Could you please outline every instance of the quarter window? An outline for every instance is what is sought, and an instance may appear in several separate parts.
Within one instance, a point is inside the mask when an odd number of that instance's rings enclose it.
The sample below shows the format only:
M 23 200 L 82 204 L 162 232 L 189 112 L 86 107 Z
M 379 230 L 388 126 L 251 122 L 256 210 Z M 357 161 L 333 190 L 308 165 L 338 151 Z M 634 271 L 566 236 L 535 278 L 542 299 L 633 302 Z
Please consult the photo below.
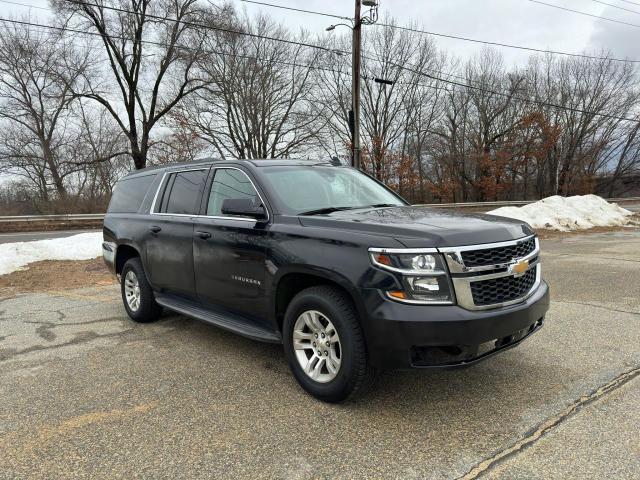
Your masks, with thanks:
M 111 200 L 108 209 L 108 213 L 134 213 L 138 211 L 155 177 L 155 173 L 150 175 L 134 177 L 130 179 L 126 178 L 118 182 L 112 194 Z
M 241 199 L 250 198 L 257 202 L 259 197 L 253 185 L 245 173 L 239 170 L 227 168 L 220 168 L 215 171 L 215 175 L 212 184 L 208 201 L 207 210 L 207 215 L 212 216 L 223 216 L 222 211 L 222 204 L 225 199 Z
M 166 184 L 161 208 L 161 212 L 172 214 L 182 214 L 193 215 L 198 213 L 202 188 L 206 180 L 207 170 L 196 170 L 171 174 Z

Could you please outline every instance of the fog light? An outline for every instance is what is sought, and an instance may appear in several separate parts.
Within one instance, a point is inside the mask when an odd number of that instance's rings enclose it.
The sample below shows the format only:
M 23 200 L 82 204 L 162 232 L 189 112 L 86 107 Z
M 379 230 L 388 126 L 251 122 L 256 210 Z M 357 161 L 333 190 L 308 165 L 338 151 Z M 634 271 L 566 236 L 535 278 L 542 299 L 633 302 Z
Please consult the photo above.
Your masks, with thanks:
M 414 277 L 410 277 L 407 279 L 413 291 L 417 293 L 424 292 L 439 292 L 440 288 L 438 279 L 434 277 L 418 278 Z

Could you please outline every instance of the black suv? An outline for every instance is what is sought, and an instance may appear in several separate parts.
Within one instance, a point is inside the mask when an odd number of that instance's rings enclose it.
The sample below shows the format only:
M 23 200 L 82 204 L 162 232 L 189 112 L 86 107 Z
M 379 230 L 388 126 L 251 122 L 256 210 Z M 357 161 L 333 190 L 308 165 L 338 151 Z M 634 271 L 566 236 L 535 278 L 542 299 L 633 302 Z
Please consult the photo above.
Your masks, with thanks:
M 157 319 L 164 307 L 257 340 L 282 343 L 292 372 L 305 390 L 324 401 L 339 402 L 362 390 L 378 369 L 439 368 L 468 365 L 514 346 L 541 328 L 549 303 L 548 287 L 541 277 L 538 239 L 529 226 L 519 221 L 479 214 L 465 215 L 411 205 L 376 180 L 359 171 L 330 162 L 286 160 L 233 161 L 205 160 L 199 162 L 151 168 L 131 173 L 117 183 L 105 220 L 103 251 L 106 263 L 120 279 L 123 303 L 131 319 L 143 323 Z

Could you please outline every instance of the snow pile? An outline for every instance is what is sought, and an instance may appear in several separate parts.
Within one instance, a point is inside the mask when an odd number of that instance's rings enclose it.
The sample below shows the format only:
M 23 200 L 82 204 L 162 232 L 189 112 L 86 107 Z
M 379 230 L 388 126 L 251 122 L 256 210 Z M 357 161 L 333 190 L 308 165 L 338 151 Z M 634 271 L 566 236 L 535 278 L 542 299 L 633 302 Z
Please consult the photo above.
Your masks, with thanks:
M 0 244 L 0 276 L 21 269 L 29 263 L 46 260 L 87 260 L 101 256 L 103 235 L 101 231 L 94 233 L 85 233 L 63 238 L 24 242 Z
M 552 196 L 522 207 L 504 207 L 488 212 L 488 214 L 518 219 L 527 222 L 535 229 L 547 229 L 563 231 L 579 230 L 605 226 L 623 226 L 628 224 L 633 213 L 614 204 L 609 203 L 597 195 L 585 195 L 569 197 Z

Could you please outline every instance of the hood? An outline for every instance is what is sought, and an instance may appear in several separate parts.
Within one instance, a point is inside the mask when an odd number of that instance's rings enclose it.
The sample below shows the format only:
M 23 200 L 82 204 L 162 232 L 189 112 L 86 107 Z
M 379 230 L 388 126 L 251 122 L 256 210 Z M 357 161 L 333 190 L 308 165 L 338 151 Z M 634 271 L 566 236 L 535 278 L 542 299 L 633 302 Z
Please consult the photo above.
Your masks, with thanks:
M 457 246 L 507 241 L 516 239 L 533 234 L 532 229 L 525 223 L 519 220 L 483 214 L 462 214 L 435 208 L 411 206 L 339 211 L 328 215 L 299 217 L 302 225 L 311 227 L 347 229 L 373 235 L 391 236 L 410 248 L 419 248 Z

